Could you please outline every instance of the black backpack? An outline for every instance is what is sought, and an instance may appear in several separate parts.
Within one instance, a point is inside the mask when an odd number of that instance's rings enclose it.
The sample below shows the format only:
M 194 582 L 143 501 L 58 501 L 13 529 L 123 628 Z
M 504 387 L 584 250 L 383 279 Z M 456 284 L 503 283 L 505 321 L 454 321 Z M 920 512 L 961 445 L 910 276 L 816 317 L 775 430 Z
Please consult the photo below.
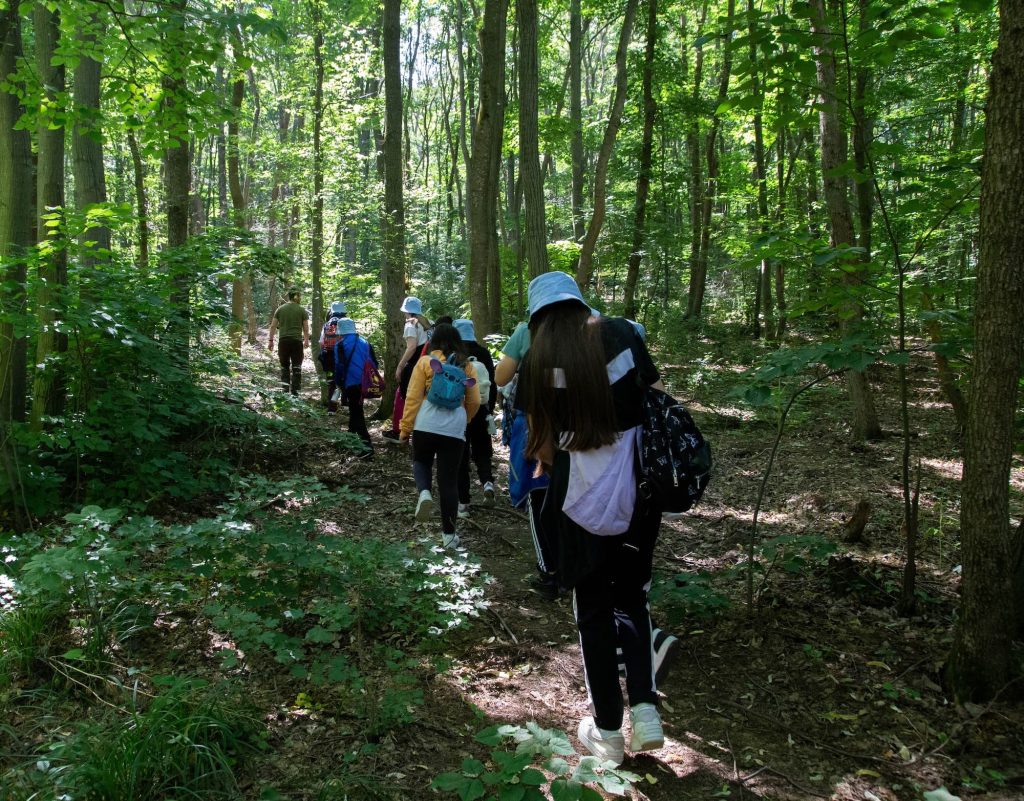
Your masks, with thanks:
M 687 511 L 700 500 L 709 480 L 712 466 L 711 448 L 697 427 L 692 417 L 683 405 L 666 393 L 647 386 L 643 394 L 643 421 L 637 434 L 637 452 L 639 471 L 639 490 L 645 497 L 653 498 L 664 512 L 678 513 Z

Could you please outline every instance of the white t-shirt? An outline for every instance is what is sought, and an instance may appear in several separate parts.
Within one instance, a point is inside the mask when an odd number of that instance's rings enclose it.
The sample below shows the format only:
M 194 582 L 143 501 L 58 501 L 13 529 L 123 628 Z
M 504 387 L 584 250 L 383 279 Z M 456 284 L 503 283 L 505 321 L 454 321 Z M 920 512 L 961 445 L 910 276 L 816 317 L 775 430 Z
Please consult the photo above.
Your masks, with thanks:
M 410 318 L 406 322 L 403 332 L 403 338 L 415 337 L 417 347 L 421 346 L 429 340 L 428 334 L 418 320 L 414 318 Z

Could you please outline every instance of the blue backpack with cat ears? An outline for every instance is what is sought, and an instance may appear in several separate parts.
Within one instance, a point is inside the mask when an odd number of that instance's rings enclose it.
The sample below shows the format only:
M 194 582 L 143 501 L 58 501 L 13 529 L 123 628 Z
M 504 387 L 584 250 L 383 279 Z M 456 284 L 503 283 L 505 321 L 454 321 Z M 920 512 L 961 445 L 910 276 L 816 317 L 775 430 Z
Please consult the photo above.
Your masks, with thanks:
M 466 389 L 476 384 L 476 379 L 468 377 L 465 371 L 457 365 L 455 354 L 448 354 L 445 363 L 436 358 L 431 358 L 430 365 L 433 375 L 426 399 L 430 402 L 442 408 L 449 409 L 455 409 L 463 405 Z

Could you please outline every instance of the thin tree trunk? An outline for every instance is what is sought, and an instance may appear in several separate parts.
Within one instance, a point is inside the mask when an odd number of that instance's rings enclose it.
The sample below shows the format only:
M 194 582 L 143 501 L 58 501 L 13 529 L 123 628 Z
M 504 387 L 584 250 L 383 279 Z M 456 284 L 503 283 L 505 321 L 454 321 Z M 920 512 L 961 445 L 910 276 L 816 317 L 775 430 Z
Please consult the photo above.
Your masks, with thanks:
M 697 320 L 701 319 L 706 285 L 710 248 L 711 218 L 717 192 L 719 171 L 719 154 L 718 137 L 721 126 L 721 120 L 716 110 L 713 116 L 711 128 L 707 136 L 705 147 L 707 166 L 707 182 L 701 198 L 701 212 L 699 246 L 699 252 L 696 265 L 691 272 L 691 278 L 686 315 L 688 319 Z M 727 33 L 723 43 L 723 62 L 715 108 L 719 107 L 727 98 L 732 64 L 732 22 L 735 12 L 735 0 L 729 0 L 727 8 L 726 27 Z
M 547 237 L 543 185 L 539 159 L 538 108 L 537 94 L 539 81 L 537 0 L 517 0 L 516 5 L 520 38 L 519 47 L 519 91 L 520 177 L 523 192 L 525 215 L 524 253 L 529 266 L 529 274 L 532 278 L 549 271 L 546 244 Z
M 129 129 L 126 134 L 133 167 L 133 178 L 136 200 L 138 240 L 138 250 L 136 266 L 140 273 L 144 275 L 148 273 L 149 263 L 149 235 L 148 202 L 145 184 L 145 167 L 134 130 Z
M 583 206 L 584 200 L 584 152 L 582 110 L 582 59 L 583 29 L 581 7 L 581 0 L 570 0 L 569 88 L 570 102 L 570 124 L 571 128 L 570 151 L 572 175 L 571 180 L 571 208 L 574 242 L 582 242 L 586 232 Z
M 815 47 L 820 96 L 821 164 L 825 190 L 825 201 L 829 217 L 832 248 L 848 247 L 854 243 L 853 222 L 849 204 L 848 179 L 837 172 L 847 162 L 847 138 L 840 112 L 833 35 L 828 24 L 823 0 L 811 0 L 811 26 L 820 43 Z M 860 371 L 848 370 L 846 374 L 847 388 L 851 402 L 851 428 L 856 440 L 875 439 L 881 437 L 881 428 L 866 375 Z M 841 311 L 841 324 L 844 332 L 851 333 L 857 329 L 863 316 L 863 306 L 856 293 L 860 291 L 864 277 L 861 270 L 843 271 L 843 282 L 850 297 Z
M 226 147 L 228 180 L 232 209 L 232 224 L 238 229 L 244 229 L 246 225 L 246 205 L 240 172 L 239 137 L 239 125 L 246 87 L 245 75 L 240 65 L 243 55 L 240 34 L 235 30 L 231 36 L 237 72 L 231 86 L 231 112 L 228 122 Z M 245 306 L 247 275 L 241 274 L 235 276 L 232 282 L 231 321 L 229 332 L 232 348 L 237 355 L 241 353 L 243 322 L 245 315 Z
M 312 162 L 313 182 L 313 195 L 311 249 L 311 276 L 312 280 L 311 321 L 310 355 L 319 379 L 321 402 L 326 405 L 329 386 L 323 375 L 323 367 L 317 357 L 319 350 L 318 337 L 324 322 L 324 302 L 322 281 L 324 242 L 324 173 L 322 143 L 322 134 L 324 107 L 324 94 L 323 90 L 325 74 L 324 55 L 324 32 L 323 5 L 317 0 L 312 0 L 314 75 Z M 401 183 L 401 161 L 399 161 L 398 179 Z
M 608 120 L 594 173 L 594 209 L 582 245 L 575 279 L 583 292 L 588 291 L 593 272 L 593 258 L 606 213 L 607 179 L 608 166 L 619 128 L 626 97 L 627 83 L 627 69 L 626 58 L 639 0 L 627 0 L 616 55 L 615 86 Z
M 35 359 L 36 369 L 33 386 L 32 425 L 41 429 L 44 416 L 56 416 L 62 413 L 65 403 L 65 385 L 63 355 L 67 349 L 67 335 L 59 330 L 61 316 L 59 309 L 64 306 L 67 283 L 67 251 L 58 246 L 47 256 L 41 257 L 39 271 L 40 282 L 36 300 L 38 333 Z M 37 240 L 41 243 L 58 235 L 58 229 L 47 227 L 45 218 L 54 213 L 64 215 L 64 200 L 65 128 L 55 119 L 44 118 L 37 129 Z M 63 63 L 52 65 L 60 38 L 60 16 L 57 10 L 51 11 L 40 1 L 33 8 L 36 66 L 49 108 L 55 111 L 60 108 L 65 84 L 65 68 Z
M 1015 676 L 1011 641 L 1018 632 L 1018 621 L 1014 620 L 1015 594 L 1013 583 L 1017 545 L 1009 521 L 1009 482 L 1013 449 L 1019 381 L 1024 354 L 1024 194 L 1020 191 L 1024 183 L 1024 0 L 1000 0 L 1000 34 L 992 65 L 987 105 L 980 208 L 979 254 L 974 327 L 974 347 L 962 486 L 961 524 L 963 559 L 962 605 L 945 677 L 959 700 L 992 700 Z
M 385 115 L 382 148 L 382 166 L 384 177 L 384 206 L 381 224 L 382 244 L 381 282 L 383 311 L 386 321 L 385 358 L 387 387 L 381 409 L 382 414 L 390 413 L 394 393 L 393 368 L 398 363 L 402 350 L 402 313 L 400 309 L 405 288 L 406 266 L 404 227 L 404 202 L 402 178 L 402 90 L 400 68 L 400 46 L 401 0 L 383 0 L 383 60 L 385 103 Z
M 691 229 L 691 236 L 689 260 L 688 315 L 691 304 L 689 298 L 696 298 L 698 285 L 705 279 L 700 270 L 700 252 L 702 212 L 704 184 L 702 178 L 701 154 L 699 129 L 700 117 L 698 111 L 703 80 L 703 45 L 698 45 L 695 49 L 693 76 L 692 109 L 686 133 L 686 146 L 689 163 L 689 205 Z M 696 31 L 696 40 L 702 39 L 709 5 L 708 0 L 704 0 Z M 684 52 L 683 59 L 688 58 L 688 53 Z M 683 35 L 685 41 L 685 18 Z
M 645 55 L 642 82 L 644 119 L 636 191 L 632 249 L 628 260 L 626 281 L 624 288 L 624 315 L 631 319 L 636 318 L 636 292 L 645 238 L 646 211 L 653 156 L 653 135 L 657 106 L 653 93 L 653 72 L 657 38 L 657 0 L 648 0 L 648 11 Z

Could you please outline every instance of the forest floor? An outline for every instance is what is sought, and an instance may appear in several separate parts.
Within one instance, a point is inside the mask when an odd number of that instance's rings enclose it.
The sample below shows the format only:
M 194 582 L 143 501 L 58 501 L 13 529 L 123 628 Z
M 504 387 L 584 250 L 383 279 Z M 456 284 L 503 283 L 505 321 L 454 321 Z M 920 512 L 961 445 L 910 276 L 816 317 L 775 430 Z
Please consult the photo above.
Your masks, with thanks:
M 794 409 L 766 491 L 759 528 L 761 564 L 775 565 L 754 575 L 758 609 L 752 613 L 744 605 L 744 551 L 758 488 L 775 434 L 774 423 L 728 401 L 727 394 L 743 366 L 733 357 L 665 367 L 669 389 L 688 401 L 715 450 L 715 477 L 698 509 L 663 525 L 655 557 L 655 619 L 681 639 L 681 654 L 661 690 L 667 740 L 664 750 L 627 759 L 624 768 L 639 775 L 634 797 L 656 800 L 714 798 L 915 800 L 943 785 L 954 795 L 991 799 L 1024 799 L 1024 709 L 1010 705 L 956 706 L 945 699 L 940 672 L 950 645 L 958 594 L 958 521 L 960 458 L 949 409 L 941 399 L 929 362 L 912 366 L 913 457 L 921 472 L 921 535 L 917 615 L 903 618 L 894 613 L 902 578 L 900 455 L 894 369 L 873 374 L 887 437 L 879 442 L 851 445 L 839 381 L 810 392 Z M 473 739 L 487 724 L 533 722 L 574 735 L 587 706 L 570 598 L 547 602 L 528 588 L 536 561 L 526 519 L 500 497 L 496 507 L 485 508 L 476 485 L 471 520 L 460 529 L 464 559 L 478 563 L 491 578 L 486 591 L 488 610 L 445 646 L 451 669 L 427 676 L 416 723 L 389 733 L 374 756 L 377 791 L 384 797 L 427 798 L 432 778 L 471 757 L 486 760 L 488 749 Z M 416 525 L 408 448 L 378 441 L 375 461 L 345 458 L 317 439 L 313 429 L 302 461 L 321 465 L 320 477 L 372 487 L 368 508 L 338 508 L 334 523 L 348 535 L 398 541 L 438 533 L 438 525 Z M 282 734 L 274 761 L 291 778 L 276 785 L 299 790 L 315 762 L 331 756 L 332 716 L 311 714 Z M 870 502 L 871 514 L 861 544 L 844 543 L 843 528 L 859 501 Z M 1017 499 L 1024 490 L 1024 467 L 1016 459 L 1013 482 Z M 504 452 L 498 445 L 494 459 L 504 487 Z M 694 345 L 712 354 L 720 344 L 706 341 Z M 680 574 L 689 579 L 679 591 L 670 579 Z M 324 422 L 343 427 L 344 415 Z
M 850 444 L 841 382 L 826 383 L 801 397 L 794 407 L 767 486 L 760 517 L 754 611 L 746 606 L 745 554 L 757 493 L 775 435 L 772 413 L 760 414 L 729 399 L 729 392 L 758 353 L 751 344 L 704 339 L 690 344 L 694 352 L 726 354 L 664 367 L 669 390 L 689 404 L 715 451 L 714 479 L 698 509 L 663 524 L 655 556 L 654 618 L 682 641 L 678 659 L 660 689 L 667 741 L 660 751 L 628 758 L 622 768 L 637 775 L 631 797 L 656 801 L 710 799 L 921 801 L 925 792 L 944 787 L 954 796 L 999 801 L 1024 798 L 1024 710 L 1002 698 L 987 706 L 952 705 L 941 689 L 941 669 L 950 645 L 958 598 L 959 446 L 928 362 L 912 364 L 913 457 L 921 472 L 921 533 L 917 614 L 902 618 L 894 612 L 902 577 L 900 439 L 894 433 L 878 442 Z M 455 798 L 430 788 L 438 774 L 459 770 L 465 758 L 488 761 L 491 749 L 474 738 L 489 725 L 529 723 L 568 733 L 574 745 L 577 721 L 588 711 L 570 597 L 547 602 L 529 588 L 536 561 L 526 518 L 503 495 L 488 509 L 475 485 L 471 517 L 460 529 L 462 547 L 449 564 L 487 577 L 478 616 L 442 636 L 412 668 L 415 678 L 407 721 L 378 728 L 367 750 L 366 726 L 348 694 L 311 686 L 267 659 L 227 673 L 216 659 L 212 633 L 184 617 L 154 653 L 150 673 L 173 672 L 241 682 L 248 703 L 260 711 L 267 734 L 263 753 L 239 765 L 240 784 L 247 800 Z M 374 429 L 375 459 L 359 460 L 336 442 L 347 419 L 320 411 L 315 378 L 308 360 L 302 401 L 289 416 L 303 443 L 253 466 L 269 479 L 317 478 L 329 488 L 347 486 L 367 496 L 317 513 L 319 534 L 427 548 L 439 544 L 439 524 L 416 524 L 408 447 L 383 441 Z M 882 369 L 871 375 L 886 431 L 899 430 L 894 370 Z M 844 541 L 845 524 L 861 500 L 871 507 L 862 543 Z M 31 707 L 17 707 L 1 733 L 31 728 Z M 216 500 L 164 512 L 180 520 L 208 515 Z M 277 361 L 263 349 L 248 349 L 244 355 L 271 376 Z M 1024 493 L 1024 466 L 1018 453 L 1012 475 L 1015 509 Z M 497 484 L 505 488 L 505 451 L 496 444 Z M 375 684 L 373 660 L 361 660 L 366 686 Z

